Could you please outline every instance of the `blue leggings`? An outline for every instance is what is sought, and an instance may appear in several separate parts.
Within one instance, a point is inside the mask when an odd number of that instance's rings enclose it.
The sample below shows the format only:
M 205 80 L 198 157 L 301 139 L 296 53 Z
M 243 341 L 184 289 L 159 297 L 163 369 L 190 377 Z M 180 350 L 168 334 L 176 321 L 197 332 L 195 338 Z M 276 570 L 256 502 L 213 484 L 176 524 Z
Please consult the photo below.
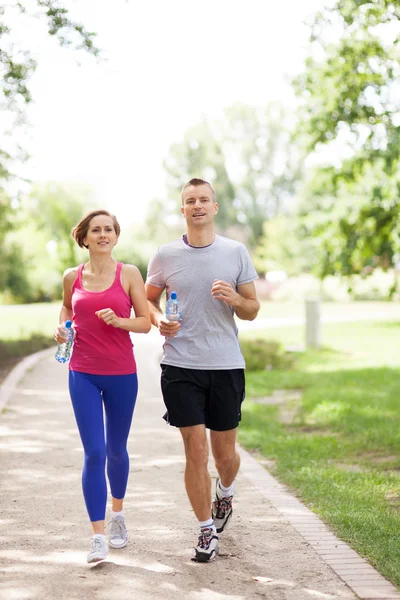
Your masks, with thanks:
M 107 458 L 107 471 L 112 497 L 122 499 L 125 495 L 129 471 L 129 457 L 127 451 L 127 442 L 137 395 L 138 383 L 136 374 L 122 375 L 93 375 L 69 370 L 69 390 L 77 423 L 85 454 L 82 481 L 83 492 L 90 521 L 104 520 L 107 500 L 107 487 L 105 475 L 105 466 Z M 104 429 L 103 404 L 106 420 Z

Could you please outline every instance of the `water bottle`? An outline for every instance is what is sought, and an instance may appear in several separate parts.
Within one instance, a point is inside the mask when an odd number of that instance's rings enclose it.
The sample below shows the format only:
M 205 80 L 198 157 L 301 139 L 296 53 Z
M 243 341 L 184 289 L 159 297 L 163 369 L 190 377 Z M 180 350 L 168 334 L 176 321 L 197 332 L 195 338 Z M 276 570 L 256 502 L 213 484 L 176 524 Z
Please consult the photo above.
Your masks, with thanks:
M 68 341 L 58 344 L 57 350 L 55 356 L 56 360 L 61 363 L 65 363 L 69 361 L 74 338 L 74 331 L 72 327 L 72 320 L 67 320 L 63 328 L 63 332 Z
M 177 296 L 176 291 L 172 291 L 170 297 L 166 303 L 166 318 L 170 321 L 180 321 L 181 317 L 181 304 Z M 179 335 L 179 332 L 176 334 Z

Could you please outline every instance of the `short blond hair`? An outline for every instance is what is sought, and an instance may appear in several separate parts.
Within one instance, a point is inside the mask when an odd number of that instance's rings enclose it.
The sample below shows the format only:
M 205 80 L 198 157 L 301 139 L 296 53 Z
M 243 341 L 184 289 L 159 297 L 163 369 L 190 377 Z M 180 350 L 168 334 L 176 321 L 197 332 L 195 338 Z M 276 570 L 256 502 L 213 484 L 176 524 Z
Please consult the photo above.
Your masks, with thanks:
M 186 183 L 182 189 L 181 193 L 182 205 L 183 203 L 183 193 L 185 189 L 191 186 L 198 186 L 205 185 L 209 186 L 212 192 L 212 199 L 214 204 L 216 200 L 216 194 L 215 190 L 211 184 L 207 181 L 203 179 L 199 178 L 192 178 L 191 180 Z

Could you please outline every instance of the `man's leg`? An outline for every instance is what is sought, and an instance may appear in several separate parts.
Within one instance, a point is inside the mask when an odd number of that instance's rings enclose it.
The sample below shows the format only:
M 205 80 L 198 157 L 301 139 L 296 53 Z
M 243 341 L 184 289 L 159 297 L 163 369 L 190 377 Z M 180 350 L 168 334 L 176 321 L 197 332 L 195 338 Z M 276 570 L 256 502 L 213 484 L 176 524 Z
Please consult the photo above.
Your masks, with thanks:
M 236 450 L 236 442 L 237 428 L 226 431 L 210 431 L 211 448 L 215 463 L 222 485 L 227 488 L 233 484 L 239 470 L 240 464 L 240 457 Z
M 209 453 L 205 425 L 196 425 L 180 428 L 184 443 L 186 459 L 185 478 L 185 483 L 187 494 L 194 512 L 199 521 L 200 531 L 197 548 L 196 546 L 193 560 L 200 562 L 208 562 L 214 559 L 218 552 L 218 539 L 212 517 L 211 512 L 211 479 L 208 470 L 208 455 Z
M 185 448 L 186 461 L 185 476 L 185 485 L 187 494 L 194 512 L 199 521 L 205 521 L 211 518 L 211 479 L 208 470 L 208 443 L 206 435 L 206 430 L 204 425 L 196 425 L 194 426 L 180 428 Z
M 212 449 L 216 467 L 219 475 L 216 485 L 216 495 L 212 507 L 212 514 L 217 533 L 222 533 L 227 526 L 232 516 L 233 510 L 232 505 L 234 489 L 234 482 L 240 466 L 240 457 L 236 450 L 236 428 L 225 431 L 217 431 L 211 430 L 210 434 Z

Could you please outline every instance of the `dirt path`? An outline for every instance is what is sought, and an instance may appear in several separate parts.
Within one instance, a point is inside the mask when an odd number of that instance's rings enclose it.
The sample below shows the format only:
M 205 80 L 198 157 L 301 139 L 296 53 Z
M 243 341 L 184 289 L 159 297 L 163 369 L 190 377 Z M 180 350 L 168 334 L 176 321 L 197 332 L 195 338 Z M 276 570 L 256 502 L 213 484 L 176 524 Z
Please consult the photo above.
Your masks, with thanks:
M 149 334 L 139 339 L 137 345 L 140 391 L 129 444 L 131 471 L 125 507 L 131 543 L 123 550 L 111 552 L 105 562 L 90 567 L 86 562 L 90 532 L 81 492 L 81 474 L 82 452 L 67 391 L 67 368 L 57 364 L 52 355 L 46 355 L 23 377 L 0 418 L 0 479 L 1 489 L 0 526 L 0 600 L 126 600 L 160 599 L 165 600 L 241 600 L 267 598 L 271 600 L 355 599 L 351 591 L 293 527 L 265 498 L 243 468 L 238 479 L 234 518 L 230 528 L 220 539 L 221 554 L 213 564 L 197 564 L 190 561 L 191 549 L 196 539 L 197 525 L 184 491 L 183 478 L 184 461 L 179 433 L 162 421 L 163 407 L 159 392 L 159 338 Z

